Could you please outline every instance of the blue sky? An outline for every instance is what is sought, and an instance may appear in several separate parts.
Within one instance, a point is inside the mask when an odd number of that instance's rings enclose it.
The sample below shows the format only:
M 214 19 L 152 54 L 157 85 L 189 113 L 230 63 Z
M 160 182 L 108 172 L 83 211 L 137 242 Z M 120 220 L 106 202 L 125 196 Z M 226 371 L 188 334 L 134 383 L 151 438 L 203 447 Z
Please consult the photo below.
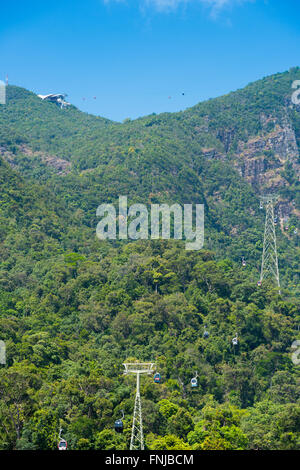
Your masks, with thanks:
M 84 111 L 120 121 L 128 117 L 134 118 L 153 113 L 182 110 L 210 97 L 215 97 L 244 86 L 248 83 L 273 73 L 288 70 L 291 66 L 300 65 L 300 0 L 91 0 L 27 1 L 1 0 L 0 7 L 0 79 L 4 80 L 7 73 L 10 83 L 25 87 L 37 93 L 65 92 L 72 103 Z

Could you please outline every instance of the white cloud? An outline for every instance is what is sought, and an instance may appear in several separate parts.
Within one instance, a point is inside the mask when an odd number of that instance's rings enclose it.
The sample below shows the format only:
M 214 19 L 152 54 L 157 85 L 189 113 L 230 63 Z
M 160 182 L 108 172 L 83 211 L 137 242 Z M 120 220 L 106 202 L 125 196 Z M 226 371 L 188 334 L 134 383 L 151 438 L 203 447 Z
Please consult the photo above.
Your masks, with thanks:
M 192 0 L 144 0 L 144 4 L 148 6 L 152 6 L 159 11 L 164 11 L 175 10 L 181 4 L 186 4 L 190 2 Z
M 216 16 L 224 7 L 229 7 L 240 4 L 248 2 L 255 1 L 256 0 L 138 0 L 141 7 L 152 7 L 156 10 L 160 12 L 166 12 L 175 11 L 179 6 L 183 6 L 188 4 L 195 3 L 202 4 L 210 9 L 212 16 Z M 126 2 L 126 0 L 103 0 L 105 4 L 113 2 Z M 127 0 L 128 4 L 132 0 Z

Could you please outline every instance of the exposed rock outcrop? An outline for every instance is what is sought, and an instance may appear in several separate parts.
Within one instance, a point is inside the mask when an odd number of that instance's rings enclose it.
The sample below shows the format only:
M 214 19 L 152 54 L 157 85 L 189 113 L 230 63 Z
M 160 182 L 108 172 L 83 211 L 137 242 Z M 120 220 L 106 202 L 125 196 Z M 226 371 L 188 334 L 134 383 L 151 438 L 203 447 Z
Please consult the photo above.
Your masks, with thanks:
M 60 158 L 54 155 L 47 154 L 42 152 L 35 152 L 31 149 L 25 145 L 18 146 L 17 152 L 13 153 L 3 146 L 0 146 L 0 155 L 9 163 L 12 168 L 18 168 L 19 164 L 18 159 L 18 154 L 20 153 L 29 157 L 33 159 L 37 158 L 39 159 L 48 166 L 52 168 L 56 171 L 58 175 L 64 175 L 70 172 L 72 164 L 68 161 Z
M 239 141 L 237 151 L 234 157 L 234 163 L 240 174 L 253 185 L 262 191 L 268 189 L 275 189 L 279 187 L 285 186 L 287 182 L 282 175 L 286 163 L 291 162 L 297 175 L 300 175 L 299 156 L 299 152 L 296 139 L 295 132 L 290 122 L 286 118 L 280 123 L 276 122 L 276 118 L 268 118 L 261 116 L 264 128 L 272 121 L 275 127 L 271 132 L 266 132 L 259 136 L 253 137 L 246 142 Z

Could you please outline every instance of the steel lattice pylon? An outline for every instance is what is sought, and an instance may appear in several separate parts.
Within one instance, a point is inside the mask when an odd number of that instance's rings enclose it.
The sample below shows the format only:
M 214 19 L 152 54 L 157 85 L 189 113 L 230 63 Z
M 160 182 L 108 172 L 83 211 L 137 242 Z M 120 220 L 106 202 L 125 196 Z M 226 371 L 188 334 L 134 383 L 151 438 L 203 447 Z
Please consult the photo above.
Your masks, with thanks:
M 137 384 L 134 409 L 132 428 L 131 438 L 130 445 L 130 450 L 144 450 L 144 441 L 143 432 L 142 413 L 141 403 L 140 390 L 140 373 L 137 373 Z
M 134 410 L 133 417 L 132 429 L 130 445 L 130 450 L 144 450 L 143 424 L 142 419 L 142 409 L 140 393 L 140 374 L 144 373 L 151 374 L 153 373 L 155 367 L 155 363 L 124 363 L 125 370 L 124 374 L 136 374 L 137 378 Z
M 266 277 L 270 277 L 275 278 L 276 283 L 280 289 L 280 284 L 278 266 L 278 261 L 276 240 L 276 236 L 274 220 L 274 205 L 279 197 L 275 195 L 267 195 L 260 198 L 261 208 L 265 205 L 266 209 L 265 227 L 264 236 L 263 251 L 261 268 L 260 281 L 260 285 Z

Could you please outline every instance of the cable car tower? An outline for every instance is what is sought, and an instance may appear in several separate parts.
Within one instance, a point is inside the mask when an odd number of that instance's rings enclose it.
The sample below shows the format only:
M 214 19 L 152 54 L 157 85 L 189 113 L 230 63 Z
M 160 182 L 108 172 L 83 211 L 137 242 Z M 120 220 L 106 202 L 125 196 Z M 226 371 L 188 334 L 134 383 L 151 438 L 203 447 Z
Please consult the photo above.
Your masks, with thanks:
M 268 277 L 272 277 L 275 278 L 276 283 L 280 290 L 279 272 L 278 269 L 278 261 L 276 240 L 276 236 L 274 218 L 274 205 L 278 199 L 278 195 L 265 195 L 260 197 L 260 208 L 266 207 L 265 229 L 264 234 L 263 251 L 261 269 L 260 280 L 258 284 L 261 285 L 263 280 Z
M 155 369 L 155 364 L 150 362 L 148 363 L 125 363 L 123 364 L 125 368 L 124 374 L 136 374 L 137 379 L 135 401 L 133 418 L 131 438 L 130 445 L 130 450 L 144 450 L 144 438 L 143 433 L 142 414 L 142 410 L 140 392 L 140 374 L 146 374 L 151 375 Z

